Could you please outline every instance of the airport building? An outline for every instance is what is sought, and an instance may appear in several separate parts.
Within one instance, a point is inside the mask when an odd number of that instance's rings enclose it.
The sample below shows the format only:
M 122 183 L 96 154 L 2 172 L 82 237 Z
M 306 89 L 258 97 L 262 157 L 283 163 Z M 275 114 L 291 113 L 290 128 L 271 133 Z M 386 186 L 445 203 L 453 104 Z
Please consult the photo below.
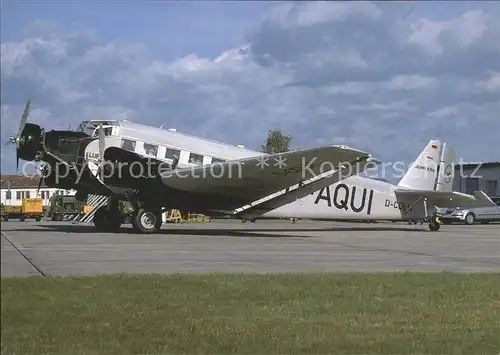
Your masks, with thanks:
M 22 200 L 25 198 L 42 198 L 44 206 L 48 206 L 50 197 L 54 195 L 74 195 L 77 191 L 69 190 L 64 190 L 48 187 L 44 184 L 42 184 L 37 195 L 37 191 L 39 182 L 39 177 L 28 176 L 24 175 L 1 175 L 1 202 L 3 205 L 18 206 L 22 205 Z
M 455 165 L 455 173 L 453 186 L 453 190 L 456 191 L 471 194 L 478 190 L 483 190 L 490 198 L 500 198 L 500 161 L 496 161 L 492 162 L 480 162 L 462 163 Z

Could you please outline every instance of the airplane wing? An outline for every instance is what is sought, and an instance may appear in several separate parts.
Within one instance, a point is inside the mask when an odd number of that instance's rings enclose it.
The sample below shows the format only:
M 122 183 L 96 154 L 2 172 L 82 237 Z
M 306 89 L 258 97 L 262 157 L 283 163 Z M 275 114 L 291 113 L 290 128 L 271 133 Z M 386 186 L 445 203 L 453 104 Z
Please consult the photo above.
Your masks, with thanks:
M 427 199 L 427 203 L 438 207 L 446 208 L 467 207 L 484 207 L 495 206 L 495 203 L 482 191 L 475 191 L 474 195 L 467 194 L 459 192 L 445 192 L 420 190 L 404 189 L 395 189 L 396 196 L 407 197 L 412 197 L 416 198 L 421 197 Z
M 221 209 L 233 210 L 302 182 L 307 181 L 329 171 L 337 170 L 344 164 L 353 167 L 355 163 L 370 157 L 368 153 L 355 149 L 343 146 L 329 146 L 325 147 L 297 150 L 288 152 L 241 159 L 190 168 L 161 172 L 161 179 L 166 186 L 174 189 L 207 196 L 216 199 Z M 307 189 L 295 193 L 295 198 L 302 197 L 310 193 Z M 314 189 L 318 189 L 328 184 L 323 178 L 323 184 L 318 183 Z
M 250 219 L 257 217 L 272 210 L 294 201 L 297 199 L 313 193 L 325 186 L 337 183 L 337 182 L 350 176 L 358 174 L 364 171 L 371 165 L 379 164 L 379 161 L 369 156 L 364 156 L 357 163 L 335 171 L 330 171 L 315 178 L 309 180 L 301 184 L 297 184 L 291 188 L 272 195 L 243 207 L 239 209 L 236 214 L 239 218 Z

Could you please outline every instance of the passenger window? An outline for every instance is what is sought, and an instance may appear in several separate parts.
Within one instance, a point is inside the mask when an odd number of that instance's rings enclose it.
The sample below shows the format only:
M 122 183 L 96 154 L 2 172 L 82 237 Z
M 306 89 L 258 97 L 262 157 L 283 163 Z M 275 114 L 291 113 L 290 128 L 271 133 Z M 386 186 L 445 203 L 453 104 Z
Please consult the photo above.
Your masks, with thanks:
M 148 155 L 155 156 L 157 155 L 158 147 L 158 146 L 150 144 L 144 143 L 144 149 L 146 154 Z
M 203 156 L 198 154 L 190 153 L 189 162 L 191 164 L 202 165 L 203 161 Z
M 212 158 L 212 164 L 215 163 L 224 163 L 225 161 L 226 160 L 216 158 Z
M 166 148 L 165 157 L 166 159 L 170 159 L 179 158 L 180 156 L 180 151 L 172 148 Z
M 127 140 L 128 139 L 123 139 L 122 142 L 122 148 L 129 151 L 135 151 L 135 147 L 136 143 L 135 141 Z

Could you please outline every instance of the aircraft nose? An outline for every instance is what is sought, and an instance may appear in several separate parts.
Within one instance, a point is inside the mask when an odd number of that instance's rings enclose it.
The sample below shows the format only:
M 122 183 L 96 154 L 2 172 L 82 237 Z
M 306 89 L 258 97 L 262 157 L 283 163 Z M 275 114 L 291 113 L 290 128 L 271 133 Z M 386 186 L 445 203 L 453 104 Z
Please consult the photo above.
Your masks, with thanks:
M 30 161 L 34 160 L 42 148 L 41 144 L 41 140 L 42 130 L 40 126 L 35 124 L 30 123 L 26 123 L 22 132 L 19 138 L 18 153 L 18 158 L 23 160 Z

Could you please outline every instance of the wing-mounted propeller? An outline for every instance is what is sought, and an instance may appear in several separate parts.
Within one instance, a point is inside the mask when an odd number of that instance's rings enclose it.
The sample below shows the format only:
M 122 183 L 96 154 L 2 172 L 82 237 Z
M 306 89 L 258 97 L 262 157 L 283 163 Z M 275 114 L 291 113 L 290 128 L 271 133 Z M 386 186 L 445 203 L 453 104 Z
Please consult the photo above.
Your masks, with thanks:
M 99 156 L 97 160 L 96 165 L 98 166 L 98 170 L 97 177 L 101 177 L 101 181 L 103 179 L 102 174 L 106 174 L 105 170 L 105 161 L 106 163 L 105 154 L 106 149 L 105 134 L 104 129 L 102 123 L 100 123 L 98 127 L 98 148 Z
M 99 165 L 103 164 L 105 160 L 104 158 L 105 148 L 105 136 L 103 127 L 101 122 L 101 124 L 99 124 L 99 133 L 98 137 L 99 141 Z
M 21 117 L 17 135 L 10 137 L 7 144 L 14 143 L 16 146 L 16 170 L 18 170 L 19 164 L 19 159 L 30 161 L 35 159 L 41 149 L 41 136 L 42 132 L 41 127 L 35 124 L 27 123 L 30 111 L 31 100 L 27 100 L 24 111 Z

